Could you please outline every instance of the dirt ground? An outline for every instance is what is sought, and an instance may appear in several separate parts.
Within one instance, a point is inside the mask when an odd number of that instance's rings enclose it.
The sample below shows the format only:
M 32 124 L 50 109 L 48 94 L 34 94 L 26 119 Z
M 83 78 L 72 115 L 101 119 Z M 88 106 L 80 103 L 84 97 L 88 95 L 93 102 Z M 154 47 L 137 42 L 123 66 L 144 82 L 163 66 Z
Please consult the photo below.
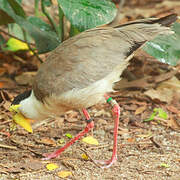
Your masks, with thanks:
M 107 104 L 99 105 L 89 108 L 90 115 L 94 118 L 95 126 L 93 135 L 99 142 L 98 146 L 86 144 L 79 140 L 64 152 L 58 158 L 47 161 L 42 160 L 42 154 L 52 152 L 65 144 L 70 139 L 65 135 L 68 133 L 74 136 L 84 128 L 86 124 L 81 114 L 75 111 L 71 111 L 61 117 L 54 119 L 50 119 L 42 124 L 34 124 L 34 129 L 32 134 L 27 132 L 19 126 L 15 126 L 12 122 L 12 116 L 8 109 L 13 98 L 18 94 L 31 87 L 31 81 L 39 65 L 38 61 L 24 55 L 19 57 L 27 61 L 19 61 L 11 54 L 4 54 L 0 52 L 0 67 L 0 160 L 0 180 L 55 180 L 63 179 L 59 176 L 59 172 L 65 170 L 69 171 L 73 174 L 64 179 L 82 180 L 131 180 L 136 179 L 141 180 L 180 180 L 180 90 L 172 89 L 172 94 L 160 94 L 159 98 L 153 99 L 150 94 L 152 89 L 157 91 L 160 83 L 167 83 L 175 77 L 180 82 L 180 71 L 175 71 L 170 66 L 160 63 L 140 50 L 133 59 L 128 69 L 141 81 L 139 86 L 132 81 L 129 83 L 124 79 L 117 85 L 118 92 L 111 95 L 120 103 L 121 111 L 118 139 L 118 160 L 113 166 L 107 169 L 101 169 L 94 164 L 91 159 L 107 159 L 111 158 L 113 138 L 113 120 L 111 114 L 110 108 Z M 174 11 L 180 15 L 180 0 L 175 0 L 171 1 L 153 0 L 144 1 L 138 0 L 133 0 L 128 3 L 126 2 L 121 11 L 120 23 L 139 18 L 154 16 L 162 16 Z M 164 119 L 157 117 L 152 121 L 146 122 L 143 121 L 150 117 L 155 108 L 162 108 L 168 115 L 168 119 Z M 58 164 L 58 168 L 50 171 L 45 166 L 50 163 Z M 86 152 L 89 157 L 86 161 L 82 156 Z M 7 72 L 2 73 L 2 68 L 7 68 Z M 161 99 L 163 95 L 167 97 L 167 101 Z M 150 76 L 151 81 L 147 80 L 146 76 Z M 27 82 L 22 82 L 24 78 Z M 46 58 L 43 54 L 42 58 Z

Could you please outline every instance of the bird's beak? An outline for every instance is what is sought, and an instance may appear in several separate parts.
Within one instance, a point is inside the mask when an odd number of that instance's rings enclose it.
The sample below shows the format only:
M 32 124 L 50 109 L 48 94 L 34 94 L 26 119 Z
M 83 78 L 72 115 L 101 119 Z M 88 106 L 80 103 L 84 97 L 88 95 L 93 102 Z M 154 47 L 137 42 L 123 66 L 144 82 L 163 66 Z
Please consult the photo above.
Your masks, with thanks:
M 13 113 L 14 114 L 13 116 L 13 120 L 22 127 L 29 132 L 33 133 L 31 132 L 33 132 L 31 125 L 31 119 L 29 119 L 25 117 L 24 116 L 19 110 L 19 107 L 22 105 L 11 105 L 9 109 L 9 111 Z

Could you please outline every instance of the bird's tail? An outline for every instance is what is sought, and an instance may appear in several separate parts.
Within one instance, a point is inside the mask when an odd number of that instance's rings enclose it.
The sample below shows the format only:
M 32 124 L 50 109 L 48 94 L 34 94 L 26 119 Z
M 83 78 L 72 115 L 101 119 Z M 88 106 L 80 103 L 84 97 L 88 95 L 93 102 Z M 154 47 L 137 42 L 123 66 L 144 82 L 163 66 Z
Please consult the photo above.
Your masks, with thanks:
M 151 18 L 140 20 L 134 21 L 114 27 L 115 28 L 119 31 L 125 44 L 124 43 L 125 50 L 128 46 L 129 48 L 129 50 L 128 50 L 126 55 L 130 55 L 137 49 L 141 46 L 147 41 L 151 40 L 155 37 L 160 34 L 172 34 L 173 32 L 169 27 L 171 24 L 177 20 L 177 15 L 175 14 L 170 14 L 170 15 L 160 18 Z

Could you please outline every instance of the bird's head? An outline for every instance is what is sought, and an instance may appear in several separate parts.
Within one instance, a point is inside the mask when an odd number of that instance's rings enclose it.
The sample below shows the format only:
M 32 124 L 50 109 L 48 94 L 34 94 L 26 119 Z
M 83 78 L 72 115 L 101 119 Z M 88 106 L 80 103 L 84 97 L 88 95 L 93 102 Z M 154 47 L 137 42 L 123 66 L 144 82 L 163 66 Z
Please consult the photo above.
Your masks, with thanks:
M 34 96 L 32 90 L 28 90 L 30 91 L 26 91 L 19 95 L 15 97 L 9 109 L 13 114 L 13 120 L 18 124 L 27 130 L 27 131 L 32 132 L 31 124 L 30 123 L 37 118 L 38 114 L 38 112 L 36 106 L 34 105 L 35 103 Z

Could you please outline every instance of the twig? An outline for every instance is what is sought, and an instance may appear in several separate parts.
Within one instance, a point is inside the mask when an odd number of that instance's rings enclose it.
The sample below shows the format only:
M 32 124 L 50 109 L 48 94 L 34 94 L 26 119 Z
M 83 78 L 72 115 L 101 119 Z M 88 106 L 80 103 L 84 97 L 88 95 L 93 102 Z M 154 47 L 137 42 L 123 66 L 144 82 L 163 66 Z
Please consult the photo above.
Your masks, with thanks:
M 151 142 L 158 148 L 162 148 L 161 147 L 157 142 L 156 143 L 153 137 L 150 137 Z
M 29 42 L 27 40 L 27 34 L 25 30 L 23 29 L 22 29 L 25 41 L 28 46 L 29 50 L 33 52 L 33 53 L 37 58 L 40 62 L 40 63 L 44 63 L 43 62 L 42 60 L 39 56 L 31 46 Z
M 108 147 L 111 145 L 108 144 L 103 144 L 103 145 L 90 147 L 89 146 L 88 150 L 97 149 Z
M 1 29 L 0 28 L 0 32 L 1 32 L 7 35 L 16 39 L 25 43 L 26 43 L 26 41 L 19 38 L 11 34 L 10 34 L 7 32 Z M 36 45 L 33 43 L 28 43 L 30 44 L 34 46 Z
M 64 14 L 60 6 L 58 6 L 59 16 L 59 21 L 58 34 L 62 43 L 63 39 L 64 41 L 64 27 L 63 20 Z
M 11 149 L 16 150 L 18 148 L 16 146 L 12 146 L 1 144 L 0 143 L 0 147 L 3 148 Z
M 101 168 L 101 166 L 95 162 L 91 156 L 83 149 L 80 148 L 80 150 L 84 152 L 89 159 L 90 159 L 93 164 L 100 168 Z

